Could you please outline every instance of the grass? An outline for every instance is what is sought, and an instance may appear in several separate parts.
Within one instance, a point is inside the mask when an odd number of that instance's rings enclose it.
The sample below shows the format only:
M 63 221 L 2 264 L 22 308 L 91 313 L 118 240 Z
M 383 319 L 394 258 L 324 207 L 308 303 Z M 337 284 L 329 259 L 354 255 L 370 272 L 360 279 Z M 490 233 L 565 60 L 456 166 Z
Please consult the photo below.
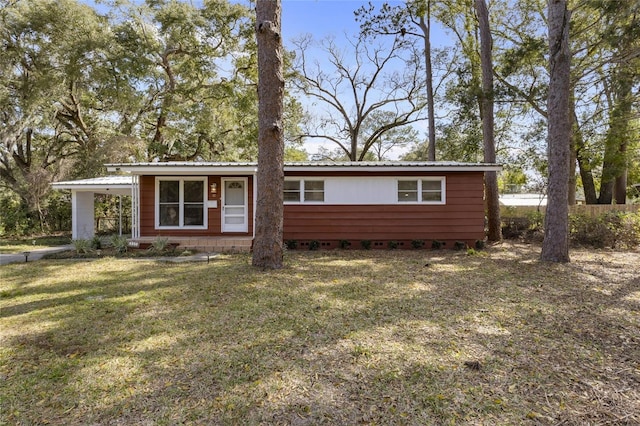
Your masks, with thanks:
M 71 240 L 69 236 L 37 236 L 33 237 L 19 239 L 10 239 L 0 238 L 0 254 L 15 253 L 21 253 L 25 251 L 29 251 L 35 248 L 40 248 L 70 244 Z
M 0 424 L 298 424 L 640 424 L 640 252 L 573 251 L 570 265 L 540 264 L 538 247 L 508 243 L 474 254 L 449 251 L 344 251 L 288 252 L 283 270 L 264 272 L 251 267 L 248 255 L 221 256 L 208 263 L 173 264 L 142 260 L 104 258 L 96 260 L 41 260 L 36 263 L 7 265 L 0 269 Z

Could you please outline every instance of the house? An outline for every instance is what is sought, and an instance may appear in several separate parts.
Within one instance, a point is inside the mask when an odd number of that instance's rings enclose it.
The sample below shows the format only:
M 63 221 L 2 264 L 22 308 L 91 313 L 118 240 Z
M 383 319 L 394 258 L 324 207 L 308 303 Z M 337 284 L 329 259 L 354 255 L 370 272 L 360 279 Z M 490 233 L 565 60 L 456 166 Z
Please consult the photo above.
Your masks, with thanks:
M 386 248 L 391 244 L 410 249 L 412 242 L 424 241 L 428 248 L 433 240 L 444 242 L 448 248 L 460 241 L 470 245 L 485 237 L 484 172 L 502 170 L 498 164 L 445 162 L 297 162 L 284 165 L 284 239 L 302 248 L 317 244 L 322 248 L 335 248 L 348 242 L 354 248 L 360 248 L 362 241 L 370 241 L 372 248 Z M 55 183 L 54 188 L 71 190 L 73 202 L 73 238 L 90 238 L 93 234 L 93 217 L 88 206 L 95 192 L 114 192 L 128 186 L 132 199 L 132 242 L 146 245 L 161 235 L 182 246 L 210 250 L 250 250 L 253 239 L 257 193 L 257 163 L 183 162 L 114 164 L 107 165 L 108 171 L 125 174 L 102 179 L 102 183 L 95 180 Z

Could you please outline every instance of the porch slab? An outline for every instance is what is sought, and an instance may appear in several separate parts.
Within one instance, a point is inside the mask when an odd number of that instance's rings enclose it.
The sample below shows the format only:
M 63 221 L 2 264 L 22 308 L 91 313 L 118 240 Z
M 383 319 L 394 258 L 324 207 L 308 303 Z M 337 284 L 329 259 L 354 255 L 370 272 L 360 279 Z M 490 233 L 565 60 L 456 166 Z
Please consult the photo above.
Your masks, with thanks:
M 169 244 L 175 244 L 179 250 L 192 250 L 200 252 L 237 253 L 246 252 L 250 252 L 252 247 L 253 237 L 232 236 L 228 237 L 190 237 L 168 236 L 160 237 L 140 237 L 133 239 L 129 239 L 130 243 L 141 245 L 150 245 L 158 238 L 168 238 Z

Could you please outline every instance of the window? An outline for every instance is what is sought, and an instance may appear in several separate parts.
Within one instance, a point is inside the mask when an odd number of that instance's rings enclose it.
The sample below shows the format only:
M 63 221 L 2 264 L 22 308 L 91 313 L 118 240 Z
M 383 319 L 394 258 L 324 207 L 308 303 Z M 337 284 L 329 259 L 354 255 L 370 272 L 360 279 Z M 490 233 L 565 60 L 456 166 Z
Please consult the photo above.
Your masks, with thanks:
M 422 196 L 421 201 L 426 202 L 440 202 L 443 200 L 442 195 L 442 181 L 438 180 L 421 180 L 421 194 Z
M 285 180 L 284 185 L 284 202 L 324 202 L 324 181 L 320 180 Z
M 300 193 L 301 181 L 289 181 L 285 180 L 284 185 L 284 202 L 300 202 Z
M 399 180 L 398 183 L 398 202 L 417 202 L 439 204 L 443 204 L 445 200 L 444 197 L 444 178 L 433 178 L 429 179 Z
M 324 202 L 324 181 L 303 181 L 304 187 L 304 202 Z
M 178 179 L 165 178 L 161 179 L 157 179 L 157 227 L 164 227 L 177 228 L 186 227 L 203 227 L 205 224 L 206 179 L 200 178 L 186 178 Z
M 398 202 L 414 202 L 418 201 L 418 181 L 398 181 Z

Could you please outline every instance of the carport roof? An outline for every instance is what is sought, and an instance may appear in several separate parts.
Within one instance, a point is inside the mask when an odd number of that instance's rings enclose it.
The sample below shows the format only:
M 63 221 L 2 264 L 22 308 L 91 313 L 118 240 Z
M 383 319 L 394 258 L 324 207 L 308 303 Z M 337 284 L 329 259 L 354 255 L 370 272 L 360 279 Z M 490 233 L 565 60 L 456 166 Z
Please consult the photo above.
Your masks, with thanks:
M 61 189 L 83 191 L 98 193 L 130 195 L 132 186 L 132 176 L 128 175 L 112 175 L 114 176 L 109 176 L 69 181 L 55 182 L 51 185 L 55 189 Z

